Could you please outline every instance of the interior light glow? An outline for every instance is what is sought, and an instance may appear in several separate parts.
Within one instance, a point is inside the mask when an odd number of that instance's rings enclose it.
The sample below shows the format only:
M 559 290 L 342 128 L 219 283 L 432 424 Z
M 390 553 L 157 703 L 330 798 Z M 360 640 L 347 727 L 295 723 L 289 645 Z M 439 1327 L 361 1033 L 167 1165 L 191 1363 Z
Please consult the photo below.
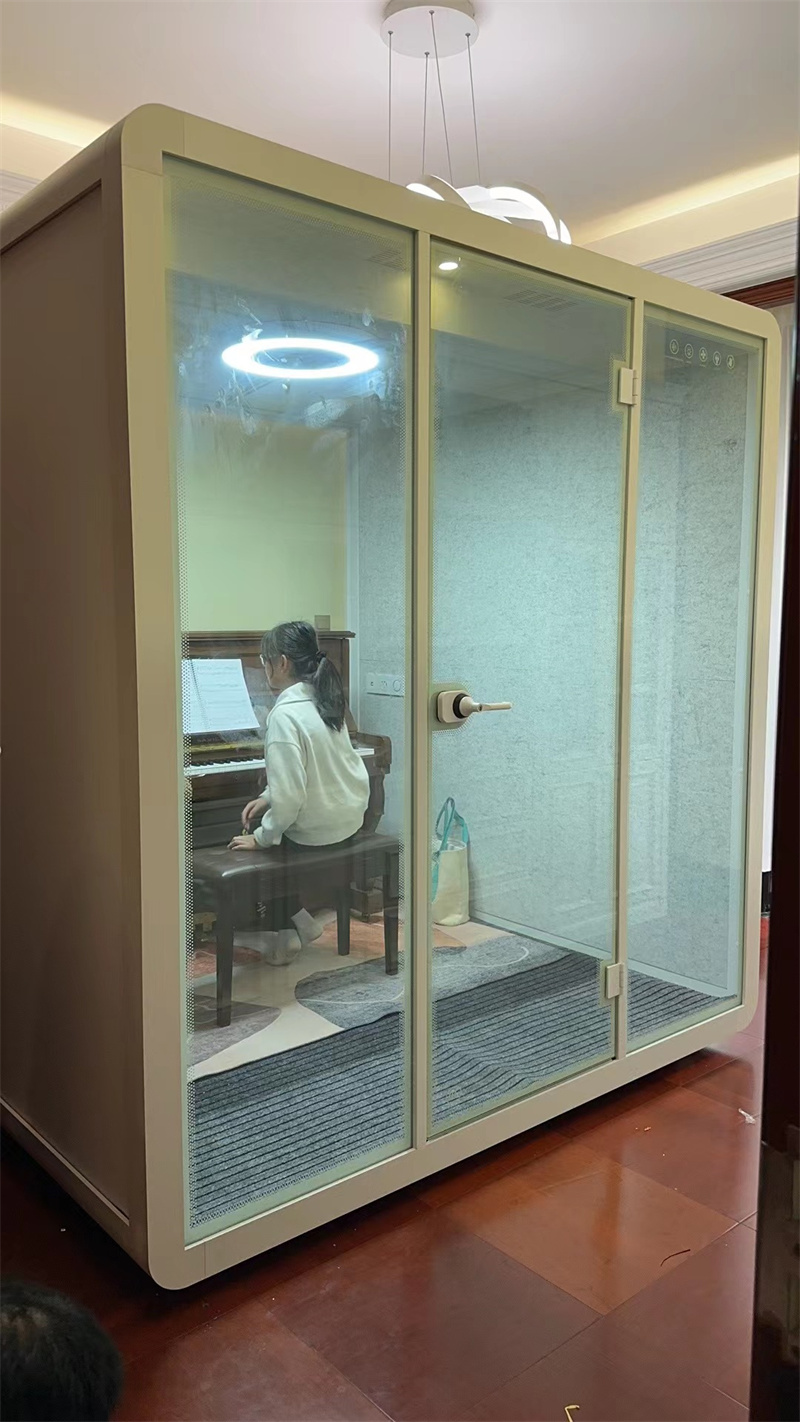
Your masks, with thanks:
M 237 344 L 229 347 L 222 352 L 222 360 L 232 368 L 248 375 L 283 380 L 315 380 L 347 377 L 368 372 L 379 365 L 379 355 L 365 346 L 317 337 L 267 337 L 247 337 Z M 321 354 L 342 357 L 339 363 L 314 367 L 292 364 L 283 357 L 291 352 L 312 351 Z M 277 356 L 275 363 L 270 364 L 257 358 L 262 353 Z
M 459 266 L 459 262 L 456 260 L 446 260 L 438 263 L 438 270 L 445 272 L 449 272 L 457 270 Z
M 444 201 L 443 195 L 435 191 L 434 189 L 423 183 L 412 182 L 407 185 L 407 189 L 416 193 L 439 200 Z
M 793 210 L 796 214 L 797 175 L 800 170 L 800 161 L 796 152 L 790 156 L 771 161 L 756 167 L 734 171 L 623 209 L 582 225 L 579 232 L 579 240 L 582 245 L 592 244 L 673 217 L 682 217 L 698 209 L 741 197 L 760 188 L 791 179 Z M 742 228 L 731 228 L 721 220 L 713 240 L 734 235 Z M 778 213 L 769 221 L 776 221 Z
M 29 101 L 5 92 L 0 99 L 0 123 L 18 130 L 80 149 L 107 131 L 114 119 L 112 114 L 108 122 L 88 118 L 82 115 Z

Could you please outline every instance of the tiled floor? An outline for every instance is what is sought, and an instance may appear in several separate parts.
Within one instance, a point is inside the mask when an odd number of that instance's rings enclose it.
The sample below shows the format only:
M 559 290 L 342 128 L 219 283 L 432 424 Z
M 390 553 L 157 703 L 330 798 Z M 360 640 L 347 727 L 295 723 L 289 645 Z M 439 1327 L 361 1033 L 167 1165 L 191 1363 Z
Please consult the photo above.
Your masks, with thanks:
M 759 1126 L 762 1015 L 724 1049 L 702 1054 L 390 1199 L 179 1295 L 158 1289 L 14 1146 L 5 1147 L 3 1166 L 3 1269 L 51 1282 L 91 1306 L 117 1340 L 127 1361 L 127 1384 L 119 1421 L 303 1422 L 370 1419 L 559 1422 L 689 1422 L 746 1418 Z

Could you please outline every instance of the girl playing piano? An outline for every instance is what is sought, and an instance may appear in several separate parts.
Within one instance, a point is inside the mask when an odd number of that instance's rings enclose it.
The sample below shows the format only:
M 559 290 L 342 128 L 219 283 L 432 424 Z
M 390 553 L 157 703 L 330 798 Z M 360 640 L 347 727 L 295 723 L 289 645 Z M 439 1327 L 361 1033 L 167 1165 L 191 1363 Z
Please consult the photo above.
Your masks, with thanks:
M 246 832 L 233 838 L 230 848 L 244 851 L 269 848 L 284 841 L 293 854 L 343 842 L 360 830 L 369 799 L 369 777 L 361 757 L 353 747 L 345 721 L 345 698 L 341 678 L 333 662 L 319 649 L 316 632 L 310 624 L 298 621 L 280 624 L 263 635 L 260 654 L 270 689 L 279 694 L 267 722 L 265 745 L 267 785 L 264 795 L 246 805 L 241 819 Z M 286 896 L 270 905 L 274 930 L 264 956 L 276 966 L 290 963 L 304 945 L 319 935 L 320 930 L 296 897 Z M 247 832 L 252 821 L 261 818 L 253 833 Z

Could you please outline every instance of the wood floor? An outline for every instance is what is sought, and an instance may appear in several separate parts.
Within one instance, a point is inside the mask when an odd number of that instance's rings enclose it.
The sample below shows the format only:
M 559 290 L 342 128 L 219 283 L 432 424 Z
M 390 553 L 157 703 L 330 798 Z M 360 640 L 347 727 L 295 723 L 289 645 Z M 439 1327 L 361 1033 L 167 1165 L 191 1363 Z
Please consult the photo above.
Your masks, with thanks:
M 126 1361 L 128 1385 L 117 1417 L 133 1422 L 329 1422 L 385 1418 L 414 1422 L 454 1419 L 539 1422 L 689 1422 L 747 1417 L 764 1003 L 747 1031 L 719 1050 L 702 1054 L 264 1257 L 177 1295 L 157 1288 L 11 1143 L 3 1157 L 3 1272 L 45 1280 L 92 1308 L 119 1344 Z

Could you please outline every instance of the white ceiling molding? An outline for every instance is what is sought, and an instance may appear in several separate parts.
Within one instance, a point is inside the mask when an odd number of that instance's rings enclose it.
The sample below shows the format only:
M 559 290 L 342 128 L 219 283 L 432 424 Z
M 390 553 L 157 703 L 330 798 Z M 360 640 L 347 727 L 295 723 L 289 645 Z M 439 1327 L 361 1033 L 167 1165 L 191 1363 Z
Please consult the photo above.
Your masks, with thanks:
M 4 171 L 0 171 L 0 211 L 4 210 L 37 185 L 38 179 Z
M 798 225 L 796 220 L 790 219 L 764 228 L 642 264 L 648 269 L 712 291 L 730 291 L 793 275 L 797 263 Z

